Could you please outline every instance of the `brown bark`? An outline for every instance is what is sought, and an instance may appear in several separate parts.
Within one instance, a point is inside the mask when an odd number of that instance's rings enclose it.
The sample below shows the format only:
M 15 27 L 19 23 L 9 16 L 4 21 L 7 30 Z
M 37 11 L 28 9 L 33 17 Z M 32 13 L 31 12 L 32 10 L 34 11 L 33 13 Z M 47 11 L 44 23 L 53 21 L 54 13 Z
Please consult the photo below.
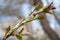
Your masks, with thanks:
M 44 19 L 40 19 L 41 24 L 43 29 L 47 34 L 50 39 L 53 40 L 60 40 L 59 36 L 51 29 L 47 20 L 45 15 L 43 15 L 44 17 Z

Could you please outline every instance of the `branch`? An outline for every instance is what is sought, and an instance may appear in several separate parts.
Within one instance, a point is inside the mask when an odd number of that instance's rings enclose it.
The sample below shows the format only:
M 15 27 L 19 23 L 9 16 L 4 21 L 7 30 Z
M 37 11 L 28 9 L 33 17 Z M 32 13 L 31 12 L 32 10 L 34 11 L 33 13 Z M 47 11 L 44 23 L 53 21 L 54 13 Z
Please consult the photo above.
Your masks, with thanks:
M 30 12 L 31 14 L 28 18 L 24 19 L 26 18 L 23 19 L 14 27 L 3 37 L 3 40 L 5 40 L 9 37 L 20 27 L 26 23 L 30 22 L 37 19 L 43 19 L 45 17 L 41 16 L 40 17 L 36 14 L 40 14 L 42 12 L 47 13 L 45 10 L 49 11 L 51 7 L 48 7 L 52 5 L 49 5 L 46 9 L 45 7 L 39 8 L 39 9 L 34 15 L 33 12 L 35 11 Z M 37 5 L 37 7 L 38 7 L 38 6 Z M 35 9 L 35 8 L 34 7 L 34 9 Z M 31 15 L 32 15 L 32 16 L 31 17 Z
M 10 36 L 20 27 L 26 23 L 30 22 L 37 19 L 43 19 L 37 15 L 32 17 L 31 17 L 24 19 L 23 19 L 14 27 L 7 33 L 8 34 L 4 36 L 3 40 L 5 40 Z

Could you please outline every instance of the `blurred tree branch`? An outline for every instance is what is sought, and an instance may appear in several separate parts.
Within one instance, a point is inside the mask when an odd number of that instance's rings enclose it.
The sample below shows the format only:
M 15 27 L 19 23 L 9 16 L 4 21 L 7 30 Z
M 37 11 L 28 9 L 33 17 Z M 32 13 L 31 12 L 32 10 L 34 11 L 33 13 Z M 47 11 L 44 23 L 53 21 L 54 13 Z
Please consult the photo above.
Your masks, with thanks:
M 57 32 L 55 32 L 51 29 L 47 20 L 45 14 L 44 15 L 45 18 L 44 19 L 40 19 L 40 21 L 42 25 L 43 30 L 48 34 L 48 38 L 49 36 L 51 40 L 60 40 L 58 35 L 55 33 Z

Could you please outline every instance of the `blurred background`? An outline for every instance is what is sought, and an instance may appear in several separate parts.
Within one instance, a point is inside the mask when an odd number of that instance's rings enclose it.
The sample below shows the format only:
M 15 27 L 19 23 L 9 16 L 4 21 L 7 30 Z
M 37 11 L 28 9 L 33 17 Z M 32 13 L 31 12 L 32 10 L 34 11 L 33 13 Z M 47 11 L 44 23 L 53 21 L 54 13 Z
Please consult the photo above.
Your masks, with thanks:
M 57 8 L 54 10 L 52 10 L 52 14 L 46 14 L 46 18 L 48 22 L 49 23 L 49 27 L 53 30 L 52 31 L 56 32 L 56 33 L 60 38 L 60 0 L 0 0 L 0 40 L 2 40 L 3 37 L 5 33 L 6 29 L 9 25 L 12 27 L 14 27 L 23 17 L 27 18 L 29 14 L 29 13 L 32 9 L 38 2 L 42 2 L 43 4 L 43 6 L 45 6 L 50 3 L 53 2 L 53 5 Z M 49 34 L 45 32 L 41 23 L 41 20 L 35 20 L 33 21 L 28 23 L 23 26 L 24 28 L 24 33 L 30 33 L 30 36 L 25 37 L 27 36 L 25 36 L 24 35 L 23 40 L 50 40 L 49 36 L 46 34 Z M 17 40 L 16 37 L 10 37 L 6 40 Z M 48 24 L 46 25 L 44 26 L 47 26 Z M 47 27 L 45 28 L 48 29 Z M 44 24 L 45 24 L 45 23 L 44 22 Z M 52 34 L 53 34 L 53 33 L 52 32 Z

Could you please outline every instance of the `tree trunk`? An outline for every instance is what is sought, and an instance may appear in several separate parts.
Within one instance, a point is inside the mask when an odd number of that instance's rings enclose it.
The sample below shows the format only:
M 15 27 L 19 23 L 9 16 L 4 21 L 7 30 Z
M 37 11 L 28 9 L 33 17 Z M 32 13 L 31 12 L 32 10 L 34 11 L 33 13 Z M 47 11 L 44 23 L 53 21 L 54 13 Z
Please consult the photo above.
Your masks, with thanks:
M 48 37 L 52 40 L 60 40 L 58 35 L 51 29 L 48 22 L 46 18 L 46 15 L 44 13 L 43 17 L 44 15 L 44 19 L 40 19 L 41 24 L 43 29 L 48 35 Z

